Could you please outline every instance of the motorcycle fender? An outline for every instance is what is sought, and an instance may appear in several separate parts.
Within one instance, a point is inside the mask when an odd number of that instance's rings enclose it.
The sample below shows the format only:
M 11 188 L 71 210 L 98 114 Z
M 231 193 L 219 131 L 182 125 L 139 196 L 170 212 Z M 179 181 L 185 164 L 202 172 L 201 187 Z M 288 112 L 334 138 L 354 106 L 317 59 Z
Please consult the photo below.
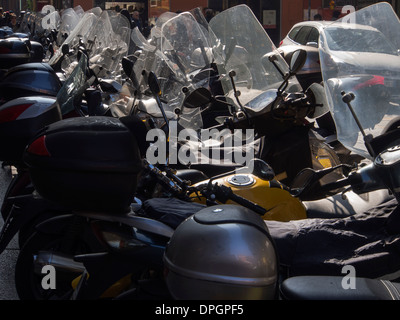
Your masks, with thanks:
M 33 195 L 22 195 L 20 196 L 12 197 L 8 199 L 11 207 L 6 217 L 2 228 L 0 232 L 0 253 L 4 251 L 7 246 L 12 239 L 22 227 L 34 220 L 41 212 L 48 208 L 47 203 L 42 201 L 38 201 L 31 196 Z
M 68 222 L 71 222 L 75 215 L 71 214 L 66 214 L 64 215 L 59 215 L 48 219 L 38 224 L 35 229 L 39 232 L 46 234 L 52 235 L 56 235 L 62 233 L 65 228 L 68 224 Z

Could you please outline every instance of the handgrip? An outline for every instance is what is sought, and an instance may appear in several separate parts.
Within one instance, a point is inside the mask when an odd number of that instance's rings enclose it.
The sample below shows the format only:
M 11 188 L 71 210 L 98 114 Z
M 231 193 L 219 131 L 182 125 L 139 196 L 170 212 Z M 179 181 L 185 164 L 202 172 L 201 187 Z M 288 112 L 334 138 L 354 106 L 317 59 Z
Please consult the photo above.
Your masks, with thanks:
M 241 205 L 250 209 L 260 215 L 264 215 L 267 212 L 266 209 L 256 204 L 245 198 L 234 193 L 230 187 L 227 187 L 223 185 L 219 186 L 214 186 L 218 188 L 216 196 L 220 201 L 225 202 L 229 199 Z
M 248 208 L 257 213 L 261 215 L 263 215 L 267 212 L 266 209 L 244 198 L 235 194 L 232 191 L 230 198 L 235 202 L 236 202 L 241 205 Z

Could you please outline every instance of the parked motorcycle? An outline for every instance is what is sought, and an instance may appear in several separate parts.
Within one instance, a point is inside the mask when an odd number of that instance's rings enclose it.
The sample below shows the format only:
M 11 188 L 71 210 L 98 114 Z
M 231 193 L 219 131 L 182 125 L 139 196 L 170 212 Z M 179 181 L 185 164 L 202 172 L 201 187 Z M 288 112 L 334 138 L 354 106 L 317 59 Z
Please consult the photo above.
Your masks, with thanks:
M 43 200 L 35 197 L 33 187 L 25 165 L 22 160 L 22 154 L 27 144 L 35 133 L 49 124 L 64 118 L 80 116 L 108 115 L 108 104 L 120 87 L 112 77 L 120 64 L 119 57 L 125 53 L 127 47 L 126 43 L 128 35 L 124 26 L 126 18 L 115 14 L 104 11 L 88 36 L 89 40 L 85 47 L 83 41 L 79 42 L 81 50 L 90 51 L 92 61 L 89 61 L 84 53 L 79 52 L 81 57 L 78 64 L 73 63 L 74 69 L 62 87 L 53 87 L 48 93 L 49 97 L 31 97 L 15 99 L 1 106 L 0 111 L 2 116 L 1 133 L 4 143 L 1 158 L 4 164 L 11 165 L 17 169 L 4 198 L 1 211 L 5 224 L 0 237 L 0 246 L 2 251 L 18 230 L 20 248 L 33 230 L 34 225 L 50 216 L 54 216 L 56 212 L 65 213 L 66 209 L 59 206 L 54 206 Z M 40 93 L 44 94 L 46 91 L 30 83 L 33 76 L 36 80 L 41 76 L 48 81 L 41 82 L 42 86 L 51 84 L 51 79 L 60 84 L 54 71 L 47 64 L 33 65 L 29 69 L 27 65 L 22 66 L 14 72 L 15 78 L 13 83 L 10 72 L 7 83 L 2 83 L 2 90 L 8 92 L 10 99 L 15 94 L 25 94 L 29 96 Z M 113 48 L 110 43 L 105 40 L 110 36 L 115 45 L 113 63 L 110 62 L 109 50 L 104 51 L 102 45 L 107 43 Z M 21 79 L 30 85 L 24 87 Z M 27 90 L 21 91 L 21 87 Z M 47 76 L 52 74 L 53 78 Z
M 240 207 L 228 205 L 219 205 L 203 209 L 179 225 L 169 241 L 163 261 L 167 267 L 166 280 L 170 294 L 175 298 L 188 299 L 244 299 L 277 298 L 279 259 L 280 250 L 290 241 L 280 241 L 284 227 L 289 225 L 281 222 L 264 222 L 254 213 Z M 398 132 L 392 130 L 385 136 L 378 136 L 366 144 L 374 152 L 383 151 L 373 163 L 349 174 L 345 179 L 321 186 L 320 181 L 322 177 L 333 169 L 324 169 L 320 171 L 308 170 L 301 173 L 297 178 L 303 181 L 298 188 L 293 190 L 297 195 L 306 194 L 310 197 L 317 197 L 316 193 L 324 193 L 345 186 L 351 186 L 355 192 L 361 194 L 375 190 L 388 188 L 395 194 L 396 182 L 388 178 L 396 167 L 397 148 L 390 148 L 398 136 Z M 130 229 L 123 231 L 115 225 L 103 223 L 95 224 L 109 250 L 108 255 L 84 256 L 76 258 L 85 263 L 88 274 L 98 275 L 96 265 L 108 266 L 107 271 L 113 270 L 107 261 L 111 261 L 110 256 L 126 257 L 130 251 L 133 255 L 139 251 L 140 244 L 147 249 L 152 246 L 156 246 L 156 240 L 138 243 L 139 237 L 133 236 Z M 153 265 L 149 265 L 148 269 L 137 278 L 132 290 L 124 293 L 120 298 L 150 297 L 152 293 L 157 297 L 169 297 L 162 280 L 158 278 L 159 274 L 152 269 Z M 86 291 L 92 286 L 99 290 L 101 286 L 99 277 L 87 278 L 85 272 L 78 287 L 76 298 L 92 298 L 93 291 Z M 364 216 L 363 221 L 368 220 L 363 213 L 344 220 L 323 220 L 332 223 L 356 221 L 355 217 Z M 299 220 L 299 227 L 309 221 L 311 226 L 324 223 L 320 220 Z M 352 95 L 348 94 L 343 96 L 346 103 L 350 103 Z M 334 90 L 341 97 L 343 87 L 339 87 Z M 393 208 L 393 200 L 385 204 L 388 209 Z M 381 219 L 373 219 L 363 224 L 373 224 Z M 317 256 L 304 255 L 304 259 L 311 260 Z M 275 226 L 272 238 L 268 226 Z M 373 268 L 364 267 L 362 272 L 371 272 Z M 225 257 L 222 252 L 237 252 Z M 109 273 L 101 273 L 103 281 L 105 276 L 111 277 Z M 314 238 L 314 246 L 321 239 Z M 193 244 L 197 244 L 198 251 L 193 249 Z M 248 243 L 252 244 L 252 250 L 248 250 Z M 160 287 L 153 287 L 158 280 Z M 373 225 L 372 233 L 377 233 Z M 339 241 L 335 236 L 332 241 Z M 263 243 L 258 248 L 254 245 Z M 360 264 L 367 263 L 363 259 Z M 225 234 L 230 235 L 227 240 Z M 361 142 L 364 137 L 360 135 Z M 157 247 L 160 243 L 158 238 Z
M 262 224 L 256 215 L 243 212 L 239 223 L 231 223 L 231 215 L 237 217 L 237 212 L 226 213 L 226 217 L 217 219 L 211 209 L 193 216 L 179 226 L 168 245 L 164 259 L 168 269 L 166 281 L 173 297 L 183 299 L 278 298 L 279 292 L 284 299 L 397 299 L 399 262 L 398 249 L 399 219 L 397 170 L 399 158 L 399 130 L 390 124 L 399 120 L 398 97 L 394 90 L 398 71 L 389 63 L 383 64 L 375 70 L 362 57 L 366 55 L 374 57 L 373 61 L 380 61 L 384 55 L 387 62 L 398 59 L 397 51 L 382 52 L 382 46 L 375 39 L 377 30 L 386 35 L 385 40 L 388 47 L 398 48 L 398 38 L 386 36 L 400 28 L 399 20 L 388 3 L 380 3 L 355 12 L 351 17 L 357 24 L 345 24 L 342 20 L 325 28 L 321 35 L 320 44 L 321 65 L 329 106 L 338 128 L 338 138 L 348 148 L 370 159 L 370 163 L 352 172 L 345 178 L 333 183 L 321 184 L 320 179 L 329 169 L 318 171 L 307 169 L 297 177 L 297 194 L 308 194 L 312 197 L 344 185 L 360 195 L 378 189 L 388 189 L 395 198 L 349 218 L 331 219 L 311 219 L 288 222 L 265 221 L 266 228 L 261 228 Z M 390 70 L 391 78 L 385 78 L 385 88 L 394 93 L 383 98 L 379 93 L 383 87 L 373 85 L 369 87 L 370 92 L 368 102 L 364 98 L 365 91 L 359 85 L 379 74 L 386 74 Z M 225 241 L 224 236 L 212 244 L 207 240 L 211 234 L 215 241 L 217 228 L 230 235 L 230 239 L 241 237 L 239 241 Z M 250 252 L 250 246 L 259 235 L 267 244 Z M 343 285 L 343 280 L 349 270 L 353 270 L 350 276 L 354 282 L 349 286 Z M 278 275 L 289 276 L 283 283 L 279 291 Z M 339 32 L 343 42 L 333 41 L 335 32 Z M 356 30 L 368 31 L 368 37 L 360 37 Z M 357 44 L 354 51 L 345 49 L 347 44 Z M 225 263 L 229 257 L 241 257 L 232 259 L 233 268 Z M 201 250 L 194 250 L 193 243 L 197 241 Z M 214 257 L 212 265 L 204 262 Z M 343 37 L 344 33 L 353 34 L 353 37 Z M 223 251 L 231 255 L 221 258 Z M 215 209 L 230 211 L 222 206 Z M 248 231 L 251 224 L 252 234 Z M 196 253 L 188 257 L 189 252 Z M 199 231 L 201 238 L 197 237 Z
M 134 66 L 136 78 L 140 83 L 142 71 L 166 70 L 170 73 L 155 72 L 161 81 L 161 90 L 170 96 L 164 99 L 169 102 L 172 97 L 178 97 L 177 109 L 172 102 L 164 107 L 170 119 L 184 120 L 182 109 L 182 100 L 184 96 L 180 90 L 183 84 L 188 88 L 186 94 L 198 86 L 209 88 L 213 95 L 212 99 L 206 100 L 200 114 L 198 108 L 194 108 L 192 114 L 188 112 L 190 124 L 183 124 L 184 127 L 208 128 L 224 121 L 236 121 L 240 118 L 243 120 L 236 129 L 256 129 L 255 141 L 246 145 L 246 152 L 262 159 L 272 166 L 280 181 L 289 185 L 296 173 L 302 168 L 312 166 L 318 168 L 325 166 L 334 166 L 340 162 L 333 151 L 315 132 L 307 121 L 311 117 L 319 117 L 328 110 L 309 104 L 298 83 L 292 74 L 282 83 L 284 76 L 288 71 L 288 67 L 280 55 L 274 52 L 274 46 L 257 21 L 246 28 L 236 26 L 231 28 L 221 17 L 210 24 L 210 34 L 190 13 L 176 15 L 155 32 L 159 37 L 152 46 L 143 40 L 138 42 L 138 47 L 142 48 L 140 54 L 144 56 L 158 52 L 153 60 L 137 58 Z M 151 108 L 156 111 L 163 120 L 153 97 L 146 100 L 134 97 L 130 103 L 117 105 L 115 110 L 117 114 L 132 112 L 149 114 Z M 285 91 L 293 95 L 299 90 L 296 105 L 275 110 L 269 103 L 274 101 L 278 88 L 284 99 L 284 90 L 289 83 L 289 89 Z M 323 88 L 315 84 L 307 92 L 307 96 L 319 103 L 323 97 Z M 264 43 L 258 53 L 249 43 L 249 37 L 260 37 L 252 40 Z M 295 163 L 291 161 L 286 162 L 291 152 L 301 155 Z M 197 166 L 201 160 L 204 164 L 206 159 L 191 160 L 191 167 Z M 192 37 L 188 35 L 188 30 L 196 30 Z M 170 68 L 162 69 L 162 63 Z M 199 146 L 191 142 L 196 150 Z M 253 104 L 246 105 L 252 98 Z M 191 82 L 180 83 L 184 79 Z M 268 120 L 268 127 L 263 121 Z M 245 122 L 248 117 L 251 121 Z M 170 87 L 164 88 L 164 84 Z
M 174 233 L 174 228 L 169 224 L 139 214 L 126 207 L 131 203 L 133 193 L 129 193 L 130 200 L 128 202 L 128 193 L 122 193 L 123 190 L 118 190 L 122 198 L 116 198 L 116 194 L 111 192 L 105 185 L 97 184 L 84 189 L 92 191 L 89 198 L 82 195 L 83 190 L 79 190 L 76 184 L 65 190 L 62 195 L 55 193 L 50 186 L 58 179 L 64 180 L 67 176 L 62 176 L 60 171 L 48 174 L 49 170 L 55 165 L 53 157 L 60 153 L 62 158 L 68 159 L 66 151 L 56 147 L 57 141 L 55 134 L 65 133 L 66 142 L 74 136 L 68 136 L 69 126 L 78 127 L 82 130 L 80 139 L 94 148 L 88 134 L 92 129 L 112 131 L 117 130 L 128 140 L 132 139 L 124 127 L 115 118 L 109 127 L 105 122 L 91 118 L 74 122 L 61 122 L 55 126 L 50 126 L 45 139 L 42 134 L 28 149 L 27 160 L 30 164 L 34 173 L 38 191 L 50 199 L 76 208 L 75 214 L 92 219 L 96 233 L 108 249 L 108 253 L 85 254 L 75 257 L 75 263 L 71 260 L 64 260 L 64 265 L 70 272 L 72 268 L 76 271 L 83 269 L 82 262 L 90 275 L 88 279 L 85 275 L 79 278 L 80 282 L 75 291 L 75 298 L 97 298 L 109 287 L 120 279 L 127 280 L 133 288 L 122 295 L 126 298 L 131 295 L 135 297 L 148 297 L 148 294 L 161 294 L 160 287 L 156 286 L 156 292 L 149 291 L 154 284 L 163 284 L 162 272 L 163 266 L 161 259 L 166 245 Z M 265 230 L 265 225 L 255 218 L 252 212 L 242 213 L 242 209 L 236 206 L 232 217 L 229 209 L 220 216 L 215 214 L 233 206 L 220 206 L 208 208 L 196 217 L 207 226 L 212 227 L 220 222 L 235 221 L 240 227 L 245 225 Z M 18 273 L 21 287 L 32 280 L 35 275 L 26 272 L 27 268 L 32 268 L 33 263 L 32 254 L 45 247 L 43 238 L 41 243 L 24 247 L 19 260 Z M 38 230 L 44 235 L 57 235 L 67 225 L 58 217 L 38 226 Z M 158 205 L 152 206 L 161 209 L 171 202 L 175 211 L 185 205 L 174 199 L 160 199 Z M 59 262 L 62 257 L 50 249 L 56 249 L 50 246 L 48 252 L 42 252 L 47 257 L 44 261 L 51 263 L 50 258 L 55 259 Z M 191 210 L 185 208 L 186 216 L 175 215 L 175 226 L 194 211 L 198 211 L 199 206 L 195 205 Z M 69 172 L 69 174 L 77 174 L 79 178 L 84 178 L 87 172 L 80 172 L 80 164 L 74 167 L 76 172 Z M 122 146 L 107 136 L 107 141 L 112 145 L 117 148 Z M 272 275 L 267 278 L 269 288 L 273 290 L 274 286 L 270 281 L 275 279 Z M 47 156 L 38 151 L 43 150 L 44 144 L 52 156 Z M 111 199 L 117 199 L 111 203 L 103 201 L 103 197 L 112 195 Z M 102 170 L 89 176 L 93 181 L 83 180 L 92 184 L 96 175 L 100 174 Z M 265 262 L 271 257 L 271 251 L 266 250 Z M 35 254 L 35 264 L 44 256 Z M 208 218 L 209 212 L 217 209 L 213 214 L 214 218 Z M 236 10 L 249 10 L 248 8 L 239 6 Z M 65 162 L 69 166 L 74 163 L 72 159 Z M 103 214 L 99 212 L 105 209 L 109 212 Z M 216 184 L 215 189 L 224 189 Z M 131 272 L 134 276 L 126 278 Z M 151 200 L 145 204 L 151 206 Z M 162 176 L 168 181 L 169 176 Z M 248 235 L 255 232 L 244 232 Z M 128 215 L 121 213 L 129 211 Z M 88 139 L 81 138 L 88 135 Z M 261 233 L 267 237 L 266 232 Z M 217 230 L 222 229 L 218 225 Z M 153 199 L 154 203 L 159 200 Z M 100 271 L 99 265 L 103 266 Z M 252 222 L 246 220 L 251 218 Z M 325 169 L 331 171 L 334 169 Z M 176 186 L 180 184 L 171 184 Z

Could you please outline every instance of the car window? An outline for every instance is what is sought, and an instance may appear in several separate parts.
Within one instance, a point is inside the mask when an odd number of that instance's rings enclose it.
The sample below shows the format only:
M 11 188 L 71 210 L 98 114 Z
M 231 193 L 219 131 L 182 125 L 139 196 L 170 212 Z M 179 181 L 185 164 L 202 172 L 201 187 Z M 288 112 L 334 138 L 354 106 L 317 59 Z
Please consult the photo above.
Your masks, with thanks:
M 294 28 L 289 32 L 288 37 L 293 40 L 294 40 L 297 34 L 301 27 L 299 26 Z
M 309 34 L 312 28 L 313 27 L 307 26 L 303 26 L 305 27 L 302 27 L 296 36 L 296 37 L 294 40 L 298 43 L 304 45 L 306 44 L 308 37 Z
M 313 27 L 309 34 L 307 41 L 307 43 L 310 42 L 314 42 L 318 44 L 319 40 L 319 33 L 318 29 L 314 28 Z
M 325 32 L 327 38 L 329 38 L 329 49 L 336 51 L 344 51 L 365 52 L 384 53 L 394 55 L 398 54 L 397 50 L 391 44 L 387 39 L 381 32 L 377 31 L 354 29 L 343 29 L 339 28 L 335 29 L 332 28 Z

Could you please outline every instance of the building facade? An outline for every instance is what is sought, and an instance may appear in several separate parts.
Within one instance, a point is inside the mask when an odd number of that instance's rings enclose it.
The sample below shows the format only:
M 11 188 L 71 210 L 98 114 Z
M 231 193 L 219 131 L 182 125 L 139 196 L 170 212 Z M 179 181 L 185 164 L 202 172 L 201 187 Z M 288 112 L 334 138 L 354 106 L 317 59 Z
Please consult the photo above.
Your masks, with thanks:
M 245 4 L 249 6 L 262 24 L 275 44 L 277 45 L 295 23 L 305 20 L 312 20 L 315 14 L 320 13 L 325 20 L 330 20 L 334 11 L 341 10 L 344 5 L 351 5 L 358 9 L 379 2 L 378 0 L 0 0 L 1 6 L 6 10 L 12 10 L 17 13 L 21 10 L 27 10 L 40 11 L 43 6 L 48 5 L 52 5 L 58 9 L 81 6 L 85 11 L 97 6 L 106 9 L 117 6 L 122 9 L 124 8 L 130 11 L 136 8 L 141 12 L 141 19 L 145 22 L 151 23 L 161 14 L 166 11 L 176 12 L 189 10 L 196 7 L 211 8 L 216 13 L 239 4 Z M 386 0 L 391 3 L 398 16 L 400 11 L 400 0 Z

